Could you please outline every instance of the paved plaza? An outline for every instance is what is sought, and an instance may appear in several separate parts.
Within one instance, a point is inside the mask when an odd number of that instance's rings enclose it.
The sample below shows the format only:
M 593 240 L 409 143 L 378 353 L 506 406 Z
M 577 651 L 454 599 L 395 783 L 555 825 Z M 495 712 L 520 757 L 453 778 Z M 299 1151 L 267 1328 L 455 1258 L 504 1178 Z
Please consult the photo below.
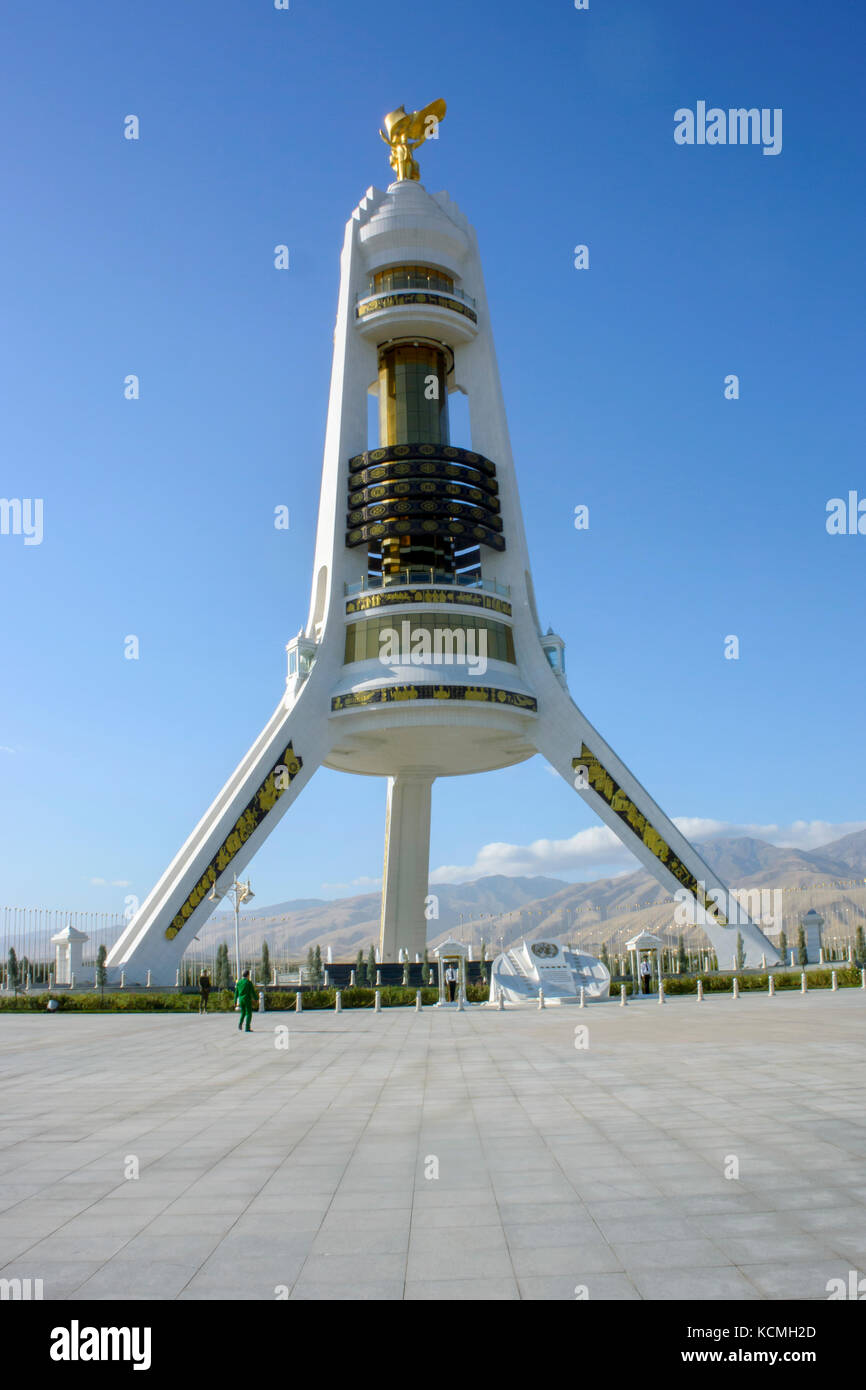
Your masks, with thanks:
M 0 1015 L 0 1070 L 4 1098 L 0 1161 L 0 1277 L 43 1278 L 45 1299 L 574 1299 L 581 1285 L 592 1300 L 825 1299 L 828 1279 L 866 1271 L 866 1130 L 863 1095 L 866 993 L 848 989 L 837 994 L 688 998 L 545 1010 L 438 1009 L 254 1014 L 252 1034 L 238 1035 L 233 1015 Z M 588 1027 L 588 1047 L 575 1047 L 575 1028 Z

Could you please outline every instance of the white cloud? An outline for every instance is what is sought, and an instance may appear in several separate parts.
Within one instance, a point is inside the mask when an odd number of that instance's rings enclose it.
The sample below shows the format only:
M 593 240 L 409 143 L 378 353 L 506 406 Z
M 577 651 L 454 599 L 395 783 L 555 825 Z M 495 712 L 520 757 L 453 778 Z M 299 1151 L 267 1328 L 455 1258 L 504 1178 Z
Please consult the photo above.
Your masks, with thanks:
M 89 881 L 91 885 L 96 886 L 106 886 L 106 879 L 99 877 L 92 877 Z
M 129 887 L 132 881 L 125 880 L 112 880 L 112 886 Z
M 16 751 L 13 747 L 5 745 L 0 745 L 0 753 L 15 754 Z
M 321 883 L 320 892 L 330 895 L 332 894 L 349 895 L 354 888 L 369 891 L 378 890 L 382 885 L 382 877 L 361 876 L 349 882 L 333 883 Z
M 587 877 L 631 872 L 640 866 L 638 862 L 606 825 L 579 831 L 568 839 L 558 840 L 540 839 L 524 846 L 498 842 L 487 844 L 478 851 L 473 863 L 464 865 L 441 865 L 430 874 L 431 883 L 460 882 L 494 874 L 509 876 L 574 873 Z M 831 841 L 866 827 L 866 822 L 834 823 L 823 821 L 796 821 L 786 826 L 749 824 L 743 825 L 698 817 L 674 817 L 674 823 L 686 837 L 697 842 L 712 838 L 749 837 L 764 840 L 776 846 L 815 849 Z

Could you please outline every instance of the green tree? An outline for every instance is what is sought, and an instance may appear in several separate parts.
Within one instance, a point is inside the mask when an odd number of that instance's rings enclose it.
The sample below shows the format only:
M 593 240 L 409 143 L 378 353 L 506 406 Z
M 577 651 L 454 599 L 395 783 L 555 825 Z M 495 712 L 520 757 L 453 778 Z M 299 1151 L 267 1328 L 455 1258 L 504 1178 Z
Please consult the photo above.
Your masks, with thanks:
M 268 945 L 266 940 L 263 940 L 261 952 L 260 971 L 260 979 L 262 983 L 269 984 L 271 977 L 271 965 Z
M 308 949 L 305 965 L 306 979 L 312 984 L 314 979 L 315 967 L 315 955 L 312 945 Z
M 685 948 L 684 937 L 681 933 L 678 938 L 678 946 L 677 967 L 679 974 L 687 974 L 689 971 L 689 963 Z
M 807 964 L 808 958 L 805 930 L 804 926 L 801 924 L 798 929 L 797 944 L 797 954 L 798 964 L 803 967 Z
M 789 961 L 788 950 L 788 942 L 786 933 L 783 929 L 779 935 L 779 943 L 778 948 L 781 959 L 783 965 L 787 965 Z
M 368 984 L 371 988 L 375 986 L 377 973 L 377 965 L 375 951 L 375 947 L 371 945 L 369 951 L 367 961 L 367 966 Z
M 855 940 L 855 952 L 858 959 L 862 961 L 866 955 L 866 937 L 864 937 L 864 929 L 862 925 L 857 926 Z
M 10 948 L 7 961 L 7 989 L 11 987 L 14 991 L 16 996 L 19 982 L 20 972 L 19 962 L 14 948 Z
M 323 964 L 320 945 L 316 944 L 313 961 L 314 979 L 315 986 L 318 988 L 322 986 L 324 975 Z
M 429 986 L 432 982 L 432 968 L 429 961 L 428 949 L 425 944 L 423 956 L 422 982 Z
M 107 949 L 104 943 L 100 945 L 98 952 L 95 973 L 95 983 L 100 989 L 104 998 L 104 989 L 107 978 L 106 962 L 107 956 Z
M 362 949 L 359 948 L 355 964 L 355 980 L 356 986 L 361 987 L 366 984 L 366 965 Z
M 736 969 L 742 970 L 745 963 L 745 953 L 742 935 L 738 930 L 736 941 L 736 949 L 735 953 Z
M 223 990 L 231 988 L 231 976 L 227 943 L 222 942 L 217 949 L 214 985 L 215 989 Z
M 601 962 L 611 974 L 611 963 L 607 943 L 605 940 L 602 944 L 601 950 L 599 958 Z

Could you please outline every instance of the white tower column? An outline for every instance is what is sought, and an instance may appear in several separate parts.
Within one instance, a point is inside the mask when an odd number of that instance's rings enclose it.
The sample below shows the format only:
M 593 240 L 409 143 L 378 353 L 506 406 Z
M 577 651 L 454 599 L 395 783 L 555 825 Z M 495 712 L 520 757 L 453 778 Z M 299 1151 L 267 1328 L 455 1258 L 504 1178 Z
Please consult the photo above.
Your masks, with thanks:
M 388 778 L 380 947 L 380 961 L 396 962 L 399 948 L 405 948 L 410 960 L 416 953 L 422 956 L 426 943 L 426 926 L 425 906 L 428 887 L 432 787 L 433 777 L 429 774 L 409 772 Z

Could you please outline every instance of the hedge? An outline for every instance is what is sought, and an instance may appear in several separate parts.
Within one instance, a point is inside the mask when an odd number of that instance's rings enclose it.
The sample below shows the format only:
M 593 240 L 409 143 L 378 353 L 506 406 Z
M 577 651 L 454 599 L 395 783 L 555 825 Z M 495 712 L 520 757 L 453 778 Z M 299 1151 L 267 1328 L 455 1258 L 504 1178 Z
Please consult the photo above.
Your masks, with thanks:
M 16 998 L 0 998 L 0 1012 L 46 1012 L 48 998 L 56 999 L 62 1012 L 199 1012 L 198 993 L 115 993 L 94 990 L 78 993 L 20 995 Z M 382 1008 L 415 1006 L 416 988 L 401 986 L 382 986 L 379 991 Z M 340 992 L 343 1009 L 373 1008 L 376 990 L 349 986 Z M 303 992 L 303 1010 L 333 1010 L 335 1006 L 335 988 Z M 697 978 L 693 976 L 674 976 L 663 980 L 665 995 L 696 994 Z M 266 1011 L 288 1011 L 296 1008 L 294 991 L 267 990 Z M 701 976 L 705 993 L 731 993 L 734 974 Z M 234 1008 L 233 990 L 211 991 L 208 1006 L 209 1012 L 232 1012 Z M 767 992 L 769 975 L 737 974 L 740 992 Z M 799 972 L 773 973 L 776 991 L 798 991 L 802 985 Z M 861 987 L 860 969 L 854 967 L 836 968 L 839 988 Z M 829 989 L 832 985 L 830 968 L 807 972 L 808 989 Z M 482 1003 L 488 1000 L 488 987 L 480 983 L 467 985 L 466 998 L 469 1003 Z M 422 987 L 422 1004 L 429 1007 L 438 1001 L 438 990 L 434 987 Z M 618 998 L 618 990 L 612 988 L 611 999 Z

